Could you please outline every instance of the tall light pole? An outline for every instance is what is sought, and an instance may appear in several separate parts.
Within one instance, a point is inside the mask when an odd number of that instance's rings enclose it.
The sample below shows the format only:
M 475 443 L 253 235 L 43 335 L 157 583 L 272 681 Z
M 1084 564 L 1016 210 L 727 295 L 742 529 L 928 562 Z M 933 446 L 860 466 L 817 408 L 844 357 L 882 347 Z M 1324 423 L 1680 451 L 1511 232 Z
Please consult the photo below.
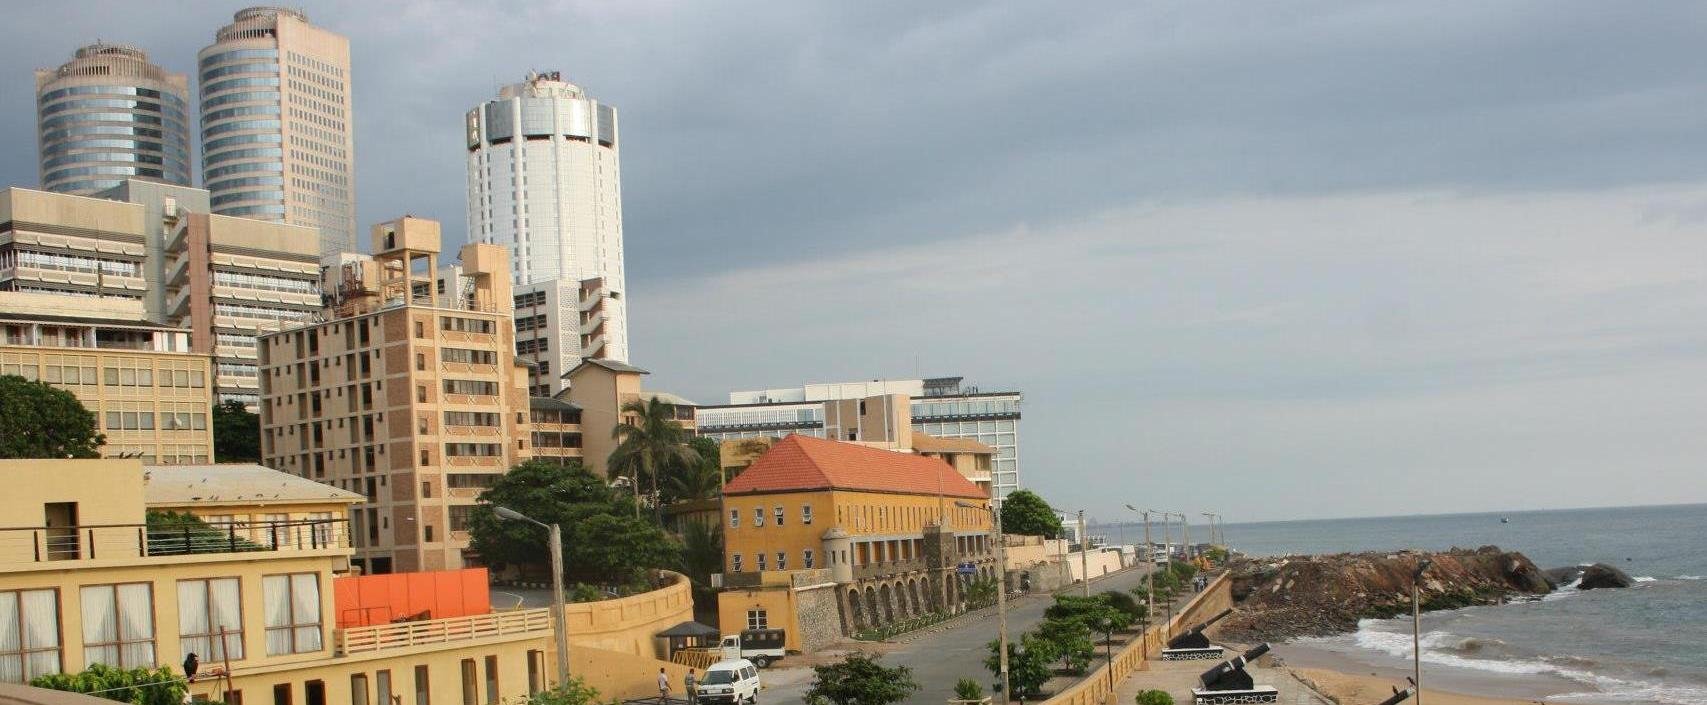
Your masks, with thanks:
M 1218 515 L 1208 512 L 1204 512 L 1200 514 L 1205 517 L 1208 522 L 1210 531 L 1210 541 L 1211 545 L 1221 545 L 1217 542 L 1216 537 L 1215 520 Z
M 1078 531 L 1080 540 L 1081 566 L 1083 594 L 1086 598 L 1090 597 L 1090 577 L 1088 571 L 1088 553 L 1089 543 L 1085 520 L 1085 511 L 1081 508 L 1078 512 Z
M 1419 585 L 1422 575 L 1430 566 L 1432 561 L 1426 558 L 1421 560 L 1412 574 L 1413 618 L 1413 677 L 1416 687 L 1416 705 L 1422 705 L 1422 679 L 1420 667 L 1420 594 Z
M 985 508 L 990 512 L 995 536 L 998 566 L 998 591 L 997 600 L 999 627 L 999 676 L 1004 700 L 1010 697 L 1008 642 L 1008 635 L 1006 613 L 1006 582 L 1005 537 L 1002 527 L 1001 512 L 992 504 Z M 962 508 L 979 509 L 977 505 L 957 500 L 955 505 Z
M 563 585 L 564 567 L 560 526 L 554 523 L 548 525 L 506 507 L 496 505 L 493 512 L 501 519 L 527 522 L 548 530 L 553 584 L 553 594 L 552 607 L 557 653 L 558 686 L 563 687 L 569 683 L 569 647 L 567 627 L 567 612 Z
M 1125 504 L 1126 508 L 1139 514 L 1142 518 L 1144 525 L 1144 545 L 1142 559 L 1145 565 L 1146 585 L 1146 613 L 1145 620 L 1147 624 L 1153 619 L 1154 611 L 1154 603 L 1153 599 L 1154 583 L 1153 577 L 1154 571 L 1153 548 L 1150 532 L 1149 511 L 1143 511 L 1130 504 Z

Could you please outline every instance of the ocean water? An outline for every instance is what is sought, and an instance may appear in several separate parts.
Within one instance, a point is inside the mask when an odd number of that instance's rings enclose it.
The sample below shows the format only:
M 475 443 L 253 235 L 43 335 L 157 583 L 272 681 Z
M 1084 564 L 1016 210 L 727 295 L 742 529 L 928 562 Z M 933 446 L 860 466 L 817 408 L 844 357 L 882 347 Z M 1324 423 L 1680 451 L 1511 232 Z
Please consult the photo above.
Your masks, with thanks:
M 1631 589 L 1583 591 L 1564 588 L 1539 601 L 1429 613 L 1421 617 L 1424 668 L 1456 670 L 1521 679 L 1550 675 L 1580 686 L 1580 690 L 1547 698 L 1547 702 L 1707 704 L 1707 505 L 1666 506 L 1230 524 L 1224 530 L 1227 544 L 1250 555 L 1494 546 L 1523 552 L 1542 568 L 1602 562 L 1619 567 L 1639 582 Z M 1355 634 L 1299 641 L 1373 665 L 1408 666 L 1412 653 L 1409 618 L 1364 621 Z M 1206 535 L 1204 527 L 1193 526 L 1193 539 Z M 1112 537 L 1118 526 L 1098 528 Z

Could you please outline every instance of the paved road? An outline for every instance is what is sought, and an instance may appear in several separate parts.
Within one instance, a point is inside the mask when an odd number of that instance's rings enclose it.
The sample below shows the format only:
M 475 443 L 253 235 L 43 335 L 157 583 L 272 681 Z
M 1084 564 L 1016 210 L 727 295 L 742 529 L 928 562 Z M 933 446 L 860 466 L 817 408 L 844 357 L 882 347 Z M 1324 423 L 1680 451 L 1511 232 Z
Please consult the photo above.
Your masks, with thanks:
M 883 660 L 886 665 L 906 665 L 913 669 L 914 678 L 923 687 L 905 702 L 909 705 L 940 705 L 953 696 L 953 687 L 958 678 L 971 678 L 983 685 L 987 693 L 993 676 L 982 664 L 988 653 L 986 644 L 998 637 L 999 627 L 995 610 L 991 609 L 903 638 L 907 641 L 889 647 Z M 765 687 L 760 700 L 767 705 L 800 703 L 812 680 L 811 669 L 801 667 L 783 668 L 779 666 L 762 672 Z M 1014 639 L 1042 621 L 1044 611 L 1053 601 L 1048 595 L 1031 595 L 1008 603 L 1009 638 Z M 1143 583 L 1144 567 L 1138 567 L 1092 581 L 1092 593 L 1110 590 L 1128 590 Z M 1063 593 L 1076 595 L 1082 587 L 1076 585 Z

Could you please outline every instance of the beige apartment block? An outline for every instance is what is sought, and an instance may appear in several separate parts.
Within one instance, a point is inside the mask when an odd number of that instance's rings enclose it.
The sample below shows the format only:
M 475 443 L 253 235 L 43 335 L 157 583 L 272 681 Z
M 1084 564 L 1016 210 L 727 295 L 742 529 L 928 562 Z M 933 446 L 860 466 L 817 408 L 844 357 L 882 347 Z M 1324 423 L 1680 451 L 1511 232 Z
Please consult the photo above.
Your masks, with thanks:
M 58 294 L 92 299 L 138 301 L 147 320 L 190 331 L 190 350 L 216 357 L 215 399 L 236 400 L 253 407 L 259 399 L 254 336 L 312 318 L 319 310 L 319 235 L 313 228 L 209 214 L 207 190 L 132 179 L 90 197 L 13 188 L 0 191 L 0 291 Z
M 236 12 L 232 23 L 217 30 L 215 43 L 198 52 L 198 66 L 203 182 L 210 191 L 213 213 L 282 221 L 319 229 L 321 253 L 331 255 L 355 249 L 355 180 L 349 43 L 347 38 L 311 24 L 302 11 L 276 7 L 252 7 Z
M 584 464 L 597 475 L 609 476 L 608 459 L 618 442 L 614 437 L 614 430 L 620 424 L 634 421 L 636 416 L 621 409 L 633 401 L 657 399 L 673 406 L 675 421 L 692 435 L 695 425 L 695 405 L 692 401 L 664 392 L 642 390 L 641 378 L 649 371 L 619 361 L 607 359 L 587 359 L 566 374 L 571 384 L 565 395 L 568 401 L 579 409 L 581 452 Z
M 257 336 L 309 320 L 321 310 L 318 235 L 309 228 L 249 219 L 189 212 L 175 222 L 166 243 L 168 310 L 170 319 L 188 327 L 195 351 L 215 355 L 219 399 L 240 401 L 253 408 L 260 400 Z
M 480 564 L 468 549 L 467 518 L 478 494 L 517 462 L 532 455 L 526 368 L 515 361 L 507 255 L 501 247 L 475 244 L 461 248 L 461 276 L 440 295 L 435 287 L 441 233 L 435 221 L 405 217 L 372 228 L 372 259 L 355 259 L 328 275 L 332 302 L 317 320 L 260 337 L 262 452 L 267 466 L 364 494 L 368 500 L 353 510 L 356 563 L 370 573 L 444 569 Z
M 100 450 L 105 457 L 134 456 L 152 464 L 205 463 L 213 461 L 210 358 L 190 352 L 187 332 L 146 321 L 139 301 L 89 298 L 0 291 L 0 373 L 45 382 L 74 394 L 95 416 L 107 443 Z

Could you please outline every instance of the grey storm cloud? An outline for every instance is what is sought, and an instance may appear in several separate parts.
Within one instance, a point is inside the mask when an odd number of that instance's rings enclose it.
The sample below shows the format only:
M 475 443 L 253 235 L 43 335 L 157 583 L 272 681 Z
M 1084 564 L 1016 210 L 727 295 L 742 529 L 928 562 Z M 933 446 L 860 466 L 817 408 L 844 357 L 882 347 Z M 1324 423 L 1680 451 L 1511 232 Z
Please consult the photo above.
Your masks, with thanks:
M 1243 518 L 1387 513 L 1376 501 L 1399 487 L 1420 497 L 1418 511 L 1707 499 L 1707 482 L 1684 471 L 1705 449 L 1684 419 L 1707 414 L 1700 235 L 1707 212 L 1707 65 L 1696 58 L 1707 31 L 1707 6 L 1691 3 L 1510 2 L 1078 3 L 699 3 L 534 2 L 307 2 L 310 19 L 352 38 L 360 222 L 409 213 L 440 219 L 453 239 L 465 230 L 461 114 L 530 69 L 557 70 L 621 111 L 626 245 L 636 362 L 656 371 L 652 382 L 709 402 L 731 389 L 839 379 L 955 374 L 1027 391 L 1022 480 L 1056 498 L 1117 517 L 1110 484 Z M 0 178 L 30 186 L 36 178 L 30 69 L 56 65 L 94 38 L 136 44 L 180 72 L 240 3 L 62 2 L 15 6 L 0 60 Z M 1458 477 L 1506 489 L 1473 507 L 1428 483 Z M 1672 491 L 1597 480 L 1594 468 L 1612 466 Z M 1195 473 L 1231 478 L 1240 488 L 1206 489 Z

